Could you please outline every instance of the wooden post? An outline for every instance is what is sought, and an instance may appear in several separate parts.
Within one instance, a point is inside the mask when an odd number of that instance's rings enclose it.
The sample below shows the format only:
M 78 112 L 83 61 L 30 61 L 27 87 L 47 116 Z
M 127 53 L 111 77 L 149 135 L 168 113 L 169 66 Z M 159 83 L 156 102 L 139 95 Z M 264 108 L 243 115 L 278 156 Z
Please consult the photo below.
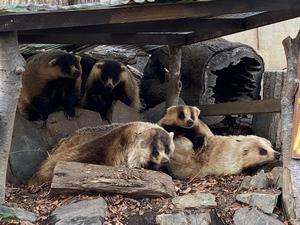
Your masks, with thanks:
M 284 77 L 283 83 L 281 105 L 281 115 L 282 127 L 281 138 L 282 142 L 283 164 L 284 169 L 283 178 L 283 192 L 282 190 L 283 205 L 285 212 L 287 218 L 290 219 L 293 224 L 299 224 L 300 220 L 300 173 L 299 175 L 300 167 L 300 161 L 298 160 L 292 159 L 292 131 L 293 123 L 294 101 L 296 91 L 299 85 L 299 80 L 297 80 L 297 63 L 299 58 L 300 46 L 300 31 L 295 39 L 288 37 L 283 42 L 287 60 L 287 75 L 288 76 Z
M 182 51 L 180 46 L 169 46 L 169 68 L 167 89 L 166 98 L 166 109 L 173 105 L 178 105 L 179 97 L 182 88 L 182 84 L 180 80 L 181 59 Z
M 17 38 L 17 34 L 13 32 L 9 32 L 5 33 L 0 33 L 0 205 L 5 201 L 5 189 L 6 177 L 7 165 L 11 143 L 12 135 L 13 131 L 15 114 L 20 91 L 21 85 L 21 75 L 24 71 L 24 67 L 25 62 L 19 51 Z

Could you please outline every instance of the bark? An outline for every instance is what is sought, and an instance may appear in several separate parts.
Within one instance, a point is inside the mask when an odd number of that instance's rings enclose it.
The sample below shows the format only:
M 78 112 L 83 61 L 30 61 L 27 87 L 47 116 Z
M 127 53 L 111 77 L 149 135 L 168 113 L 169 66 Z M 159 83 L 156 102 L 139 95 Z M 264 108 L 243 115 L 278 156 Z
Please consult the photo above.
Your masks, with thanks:
M 11 143 L 16 109 L 21 86 L 21 75 L 24 70 L 23 65 L 24 67 L 25 62 L 19 51 L 16 33 L 1 33 L 0 36 L 0 204 L 4 202 L 5 198 L 5 188 L 7 165 Z
M 166 102 L 166 109 L 174 105 L 178 105 L 179 97 L 182 88 L 182 84 L 180 80 L 181 59 L 182 52 L 181 47 L 175 46 L 169 46 L 169 56 L 170 54 L 169 61 L 169 69 L 167 85 Z
M 294 102 L 296 91 L 299 85 L 299 80 L 297 80 L 297 65 L 299 57 L 300 47 L 300 31 L 295 39 L 288 37 L 283 42 L 287 60 L 287 76 L 284 78 L 283 83 L 281 105 L 281 115 L 282 129 L 281 136 L 282 144 L 283 160 L 283 164 L 285 172 L 283 176 L 283 205 L 287 218 L 299 221 L 300 217 L 300 173 L 299 175 L 300 167 L 300 161 L 291 158 L 292 154 L 292 147 L 291 142 L 293 122 Z
M 51 186 L 51 194 L 74 193 L 93 192 L 119 194 L 128 195 L 134 197 L 175 197 L 175 186 L 171 177 L 163 173 L 151 170 L 127 168 L 123 167 L 115 167 L 80 163 L 74 162 L 64 162 L 62 161 L 57 164 L 54 171 L 54 174 Z

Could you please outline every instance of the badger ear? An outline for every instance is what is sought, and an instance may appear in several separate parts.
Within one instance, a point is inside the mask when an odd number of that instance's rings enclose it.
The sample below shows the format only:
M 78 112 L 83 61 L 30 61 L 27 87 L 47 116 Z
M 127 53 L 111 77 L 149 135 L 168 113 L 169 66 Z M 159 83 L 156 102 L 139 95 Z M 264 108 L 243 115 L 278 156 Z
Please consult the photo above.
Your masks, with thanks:
M 121 67 L 121 72 L 125 72 L 127 69 L 127 67 L 126 66 L 122 64 Z
M 77 55 L 75 55 L 76 58 L 79 64 L 81 61 L 81 56 Z
M 48 64 L 48 65 L 52 67 L 55 66 L 56 66 L 56 59 L 53 59 L 49 61 Z
M 169 135 L 172 140 L 173 140 L 174 136 L 174 132 L 169 132 Z
M 170 106 L 166 111 L 166 113 L 169 113 L 173 111 L 171 110 L 174 110 L 176 106 Z
M 195 111 L 197 115 L 197 117 L 199 117 L 201 110 L 195 106 L 193 106 L 193 108 Z
M 104 62 L 98 62 L 95 64 L 98 69 L 102 69 L 102 68 L 104 64 Z

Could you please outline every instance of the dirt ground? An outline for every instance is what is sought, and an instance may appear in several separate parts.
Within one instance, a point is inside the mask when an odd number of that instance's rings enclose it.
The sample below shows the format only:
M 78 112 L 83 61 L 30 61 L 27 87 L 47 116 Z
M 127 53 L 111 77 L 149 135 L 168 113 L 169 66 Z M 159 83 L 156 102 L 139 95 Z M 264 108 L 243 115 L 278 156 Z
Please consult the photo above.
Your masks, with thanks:
M 92 199 L 100 196 L 104 198 L 108 204 L 108 208 L 105 220 L 105 225 L 113 224 L 117 225 L 126 224 L 127 217 L 134 215 L 142 215 L 150 211 L 160 213 L 171 212 L 174 208 L 171 202 L 171 199 L 160 198 L 148 199 L 150 198 L 136 199 L 130 198 L 119 195 L 108 196 L 91 194 L 77 195 L 71 195 L 51 196 L 49 193 L 49 186 L 29 187 L 25 186 L 17 187 L 8 184 L 6 196 L 7 206 L 18 207 L 23 208 L 40 216 L 40 223 L 48 217 L 54 209 L 59 206 L 85 199 Z M 225 224 L 233 224 L 232 218 L 235 211 L 243 206 L 235 201 L 235 194 L 244 176 L 242 175 L 237 176 L 215 177 L 208 177 L 188 183 L 183 181 L 175 180 L 177 194 L 181 195 L 189 193 L 202 192 L 208 192 L 215 195 L 218 205 L 216 209 L 217 214 Z M 8 224 L 19 224 L 17 223 L 5 223 Z

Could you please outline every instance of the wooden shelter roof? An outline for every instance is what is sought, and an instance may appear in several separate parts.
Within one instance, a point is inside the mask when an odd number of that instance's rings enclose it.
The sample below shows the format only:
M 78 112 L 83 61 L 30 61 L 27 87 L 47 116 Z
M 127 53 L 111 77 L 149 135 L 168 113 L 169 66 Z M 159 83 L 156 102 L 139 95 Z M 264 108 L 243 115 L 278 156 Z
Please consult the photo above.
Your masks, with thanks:
M 84 5 L 53 8 L 48 10 L 44 8 L 42 11 L 37 8 L 15 7 L 0 7 L 0 32 L 13 31 L 18 31 L 19 43 L 33 43 L 104 44 L 153 44 L 184 45 L 222 36 L 289 19 L 295 18 L 300 16 L 300 7 L 299 0 L 209 0 L 205 1 L 170 3 L 157 3 L 133 4 L 107 7 L 96 4 L 84 7 Z

